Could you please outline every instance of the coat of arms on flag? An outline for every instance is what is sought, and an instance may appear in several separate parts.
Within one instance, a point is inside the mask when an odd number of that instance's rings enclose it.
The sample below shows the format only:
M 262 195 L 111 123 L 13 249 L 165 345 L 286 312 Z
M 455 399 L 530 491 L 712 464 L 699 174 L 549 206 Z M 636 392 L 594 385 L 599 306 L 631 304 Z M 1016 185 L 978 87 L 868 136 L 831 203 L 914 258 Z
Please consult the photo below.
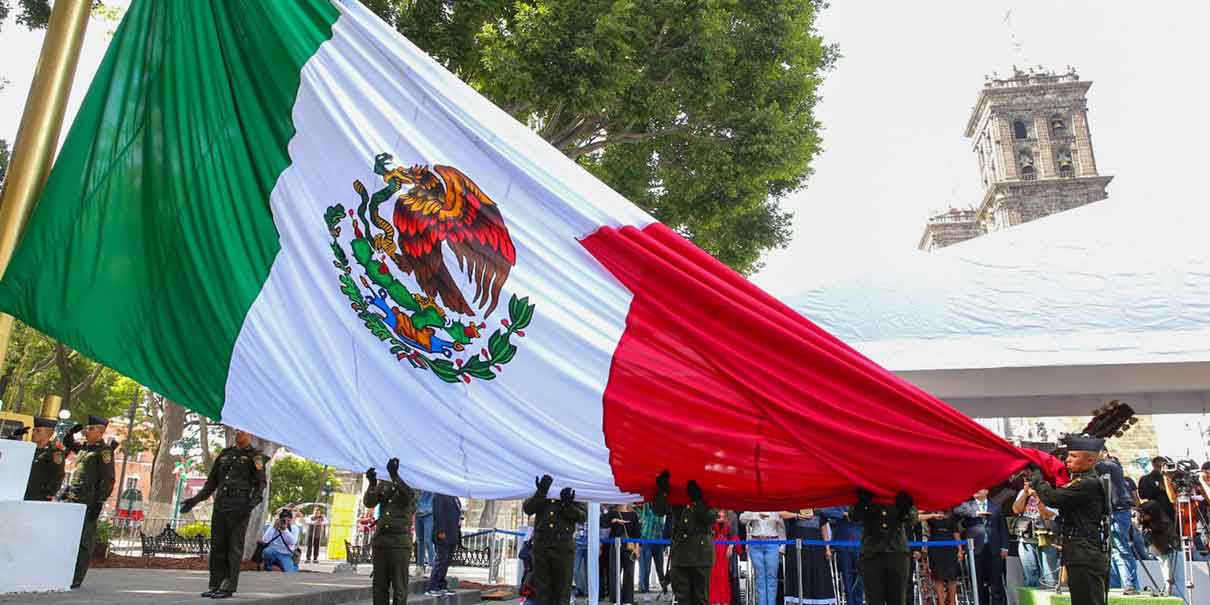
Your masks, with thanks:
M 469 177 L 454 167 L 417 165 L 392 168 L 393 155 L 381 152 L 375 159 L 374 170 L 384 185 L 371 193 L 359 179 L 352 182 L 360 201 L 355 210 L 339 204 L 328 207 L 325 215 L 341 289 L 368 330 L 381 341 L 389 343 L 389 351 L 418 369 L 428 369 L 446 382 L 470 382 L 472 378 L 491 380 L 518 351 L 511 337 L 524 337 L 536 306 L 513 294 L 507 305 L 507 314 L 479 352 L 464 358 L 460 354 L 479 345 L 516 259 L 516 251 L 499 208 Z M 459 267 L 475 290 L 470 303 L 444 261 L 444 249 L 452 251 Z M 379 208 L 388 200 L 393 206 L 392 221 L 381 216 Z M 351 224 L 352 237 L 342 242 L 342 222 Z

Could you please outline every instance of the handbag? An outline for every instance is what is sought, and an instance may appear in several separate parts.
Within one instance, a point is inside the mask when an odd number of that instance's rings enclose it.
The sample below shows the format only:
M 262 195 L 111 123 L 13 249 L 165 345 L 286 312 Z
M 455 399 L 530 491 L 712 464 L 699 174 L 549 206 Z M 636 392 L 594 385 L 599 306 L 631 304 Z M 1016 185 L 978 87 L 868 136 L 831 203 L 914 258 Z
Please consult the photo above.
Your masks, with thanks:
M 258 564 L 263 563 L 263 553 L 268 544 L 268 543 L 258 540 L 255 548 L 252 555 L 251 554 L 250 560 Z
M 284 544 L 285 543 L 280 530 L 278 530 L 277 535 L 268 542 L 258 541 L 250 560 L 258 564 L 263 563 L 263 553 L 269 543 L 275 540 L 282 539 Z

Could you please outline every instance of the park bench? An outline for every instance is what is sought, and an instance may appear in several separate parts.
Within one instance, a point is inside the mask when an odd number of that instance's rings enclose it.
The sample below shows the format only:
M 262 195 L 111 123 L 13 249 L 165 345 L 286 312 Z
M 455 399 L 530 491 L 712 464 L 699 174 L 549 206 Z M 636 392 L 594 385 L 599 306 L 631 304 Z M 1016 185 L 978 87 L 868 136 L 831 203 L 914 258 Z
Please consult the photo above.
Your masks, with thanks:
M 139 531 L 143 557 L 148 557 L 163 554 L 205 556 L 209 549 L 209 539 L 203 536 L 198 536 L 190 538 L 183 537 L 172 528 L 166 526 L 158 535 L 150 536 Z
M 356 571 L 358 564 L 367 564 L 371 562 L 372 551 L 371 544 L 367 544 L 359 546 L 354 546 L 347 540 L 345 541 L 346 561 Z

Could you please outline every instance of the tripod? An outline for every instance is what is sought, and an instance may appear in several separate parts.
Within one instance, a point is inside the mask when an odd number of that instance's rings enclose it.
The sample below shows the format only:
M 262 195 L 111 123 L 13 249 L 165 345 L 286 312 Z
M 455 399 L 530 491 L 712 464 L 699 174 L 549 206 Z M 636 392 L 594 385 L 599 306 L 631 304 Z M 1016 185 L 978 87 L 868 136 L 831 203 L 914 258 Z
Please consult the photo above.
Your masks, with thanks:
M 1186 595 L 1189 602 L 1194 604 L 1194 587 L 1193 564 L 1194 536 L 1199 521 L 1201 521 L 1197 504 L 1192 499 L 1192 495 L 1188 489 L 1181 489 L 1178 493 L 1178 500 L 1175 504 L 1177 517 L 1176 522 L 1182 551 L 1179 563 L 1184 566 L 1184 572 Z M 1169 584 L 1169 594 L 1172 593 L 1172 580 Z

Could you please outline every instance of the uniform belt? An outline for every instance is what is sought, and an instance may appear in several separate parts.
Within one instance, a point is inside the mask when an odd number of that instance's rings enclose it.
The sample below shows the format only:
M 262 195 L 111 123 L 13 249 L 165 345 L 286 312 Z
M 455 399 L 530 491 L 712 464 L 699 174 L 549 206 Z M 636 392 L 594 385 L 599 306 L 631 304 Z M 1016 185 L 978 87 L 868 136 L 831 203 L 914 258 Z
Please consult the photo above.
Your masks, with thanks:
M 567 531 L 535 531 L 535 538 L 541 539 L 541 541 L 571 541 L 574 537 L 574 530 Z
M 1102 536 L 1100 530 L 1089 530 L 1081 528 L 1067 528 L 1065 527 L 1060 535 L 1064 538 L 1082 538 L 1100 540 Z

